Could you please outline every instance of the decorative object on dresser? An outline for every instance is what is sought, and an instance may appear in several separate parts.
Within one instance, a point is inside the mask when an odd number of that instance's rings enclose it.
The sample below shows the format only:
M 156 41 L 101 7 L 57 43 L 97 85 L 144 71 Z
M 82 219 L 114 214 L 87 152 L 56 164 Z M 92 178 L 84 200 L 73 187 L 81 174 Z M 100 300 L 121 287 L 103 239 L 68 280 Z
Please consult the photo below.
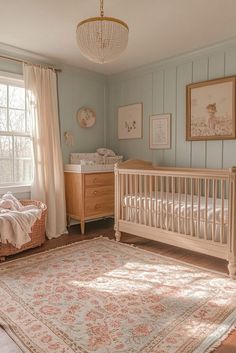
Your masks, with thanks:
M 118 138 L 121 139 L 137 139 L 142 138 L 142 133 L 143 107 L 142 103 L 136 103 L 138 104 L 133 104 L 125 106 L 122 106 L 118 108 Z
M 150 149 L 167 149 L 171 148 L 171 114 L 157 114 L 159 115 L 154 115 L 150 116 L 149 137 L 149 143 Z
M 233 328 L 236 321 L 236 281 L 231 281 L 227 276 L 197 267 L 140 249 L 100 237 L 96 239 L 83 241 L 8 263 L 0 266 L 1 325 L 24 352 L 61 352 L 73 353 L 71 352 L 154 353 L 185 353 L 189 352 L 208 353 L 220 344 Z
M 118 165 L 115 169 L 115 221 L 116 239 L 120 240 L 121 232 L 132 234 L 183 248 L 227 260 L 229 273 L 232 278 L 236 278 L 236 166 L 229 169 L 210 169 L 176 168 L 152 166 L 151 162 L 135 161 L 127 161 Z
M 0 243 L 0 260 L 3 261 L 5 260 L 5 257 L 21 252 L 25 250 L 39 246 L 43 244 L 45 240 L 45 226 L 46 220 L 47 208 L 45 204 L 39 201 L 33 200 L 20 200 L 19 202 L 24 206 L 28 206 L 32 205 L 42 210 L 41 216 L 40 219 L 37 219 L 31 229 L 31 234 L 30 232 L 29 236 L 31 240 L 23 245 L 19 248 L 16 247 L 9 243 L 6 244 Z
M 95 124 L 96 120 L 96 114 L 94 110 L 90 108 L 86 107 L 83 107 L 79 109 L 77 113 L 77 118 L 79 125 L 83 128 L 89 128 L 93 126 Z
M 235 102 L 236 98 L 235 91 L 236 77 L 227 77 L 225 78 L 212 80 L 191 84 L 186 87 L 187 103 L 186 132 L 186 140 L 219 140 L 236 139 L 236 123 Z

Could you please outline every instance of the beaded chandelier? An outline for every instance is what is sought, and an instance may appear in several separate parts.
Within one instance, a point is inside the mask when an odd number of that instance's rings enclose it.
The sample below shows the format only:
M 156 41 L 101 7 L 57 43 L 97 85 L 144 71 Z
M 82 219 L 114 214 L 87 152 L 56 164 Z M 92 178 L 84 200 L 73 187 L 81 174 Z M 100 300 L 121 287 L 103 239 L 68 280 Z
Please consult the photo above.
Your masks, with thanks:
M 129 29 L 126 23 L 118 19 L 104 16 L 103 1 L 104 0 L 100 0 L 100 17 L 95 17 L 84 20 L 78 24 L 76 33 L 77 37 L 77 42 L 80 49 L 83 55 L 90 60 L 94 62 L 102 64 L 110 62 L 114 60 L 124 51 L 127 46 Z

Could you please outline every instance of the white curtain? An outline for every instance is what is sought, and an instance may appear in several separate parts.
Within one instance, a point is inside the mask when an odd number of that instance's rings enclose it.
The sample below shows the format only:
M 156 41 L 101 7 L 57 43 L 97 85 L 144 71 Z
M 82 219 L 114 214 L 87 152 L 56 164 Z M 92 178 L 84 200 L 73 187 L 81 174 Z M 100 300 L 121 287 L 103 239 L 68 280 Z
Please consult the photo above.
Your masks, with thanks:
M 51 69 L 41 67 L 29 64 L 24 64 L 24 76 L 26 92 L 27 112 L 32 120 L 32 128 L 34 155 L 34 178 L 31 193 L 31 198 L 39 200 L 43 202 L 47 205 L 48 210 L 46 230 L 46 234 L 49 239 L 57 237 L 66 232 L 66 217 L 65 196 L 62 155 L 60 143 L 58 108 L 57 91 L 57 80 L 56 73 Z

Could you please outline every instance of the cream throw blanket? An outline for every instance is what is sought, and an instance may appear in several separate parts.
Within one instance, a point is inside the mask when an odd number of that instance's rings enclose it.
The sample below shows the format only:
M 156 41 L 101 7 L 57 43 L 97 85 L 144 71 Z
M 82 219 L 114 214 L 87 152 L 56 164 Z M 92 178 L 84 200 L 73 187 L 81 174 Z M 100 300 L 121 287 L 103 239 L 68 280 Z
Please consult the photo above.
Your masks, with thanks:
M 23 245 L 31 240 L 29 233 L 31 233 L 31 229 L 36 220 L 41 218 L 42 210 L 37 207 L 33 205 L 24 206 L 9 192 L 0 198 L 0 243 L 10 243 L 17 248 L 21 248 Z

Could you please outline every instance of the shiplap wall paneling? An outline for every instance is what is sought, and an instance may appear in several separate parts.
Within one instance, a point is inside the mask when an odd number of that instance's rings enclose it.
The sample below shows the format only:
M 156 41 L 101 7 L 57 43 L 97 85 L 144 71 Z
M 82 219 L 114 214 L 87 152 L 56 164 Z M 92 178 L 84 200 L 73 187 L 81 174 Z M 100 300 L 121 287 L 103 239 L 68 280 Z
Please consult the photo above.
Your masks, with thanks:
M 149 147 L 149 118 L 152 113 L 153 95 L 153 78 L 152 73 L 149 73 L 144 76 L 142 80 L 143 80 L 142 90 L 143 102 L 143 141 L 142 150 L 140 154 L 141 158 L 143 159 L 151 161 L 152 159 L 152 152 Z
M 177 102 L 176 100 L 177 108 L 176 135 L 176 160 L 175 165 L 182 167 L 190 167 L 191 161 L 191 142 L 186 141 L 186 127 L 185 129 L 186 123 L 186 85 L 192 82 L 192 62 L 187 62 L 177 67 Z
M 117 137 L 117 131 L 118 133 L 117 124 L 117 116 L 118 108 L 121 104 L 122 99 L 121 98 L 121 86 L 122 85 L 115 83 L 110 86 L 109 91 L 109 104 L 108 123 L 109 140 L 109 147 L 115 151 L 117 154 L 120 149 Z
M 176 103 L 177 92 L 176 87 L 177 71 L 176 67 L 174 67 L 167 70 L 165 71 L 164 92 L 164 112 L 166 113 L 170 113 L 171 115 L 171 148 L 169 149 L 164 150 L 164 165 L 175 166 L 176 160 L 175 160 L 176 138 L 176 110 L 177 108 Z
M 224 141 L 223 146 L 223 167 L 225 168 L 229 168 L 233 166 L 236 166 L 236 140 L 227 140 L 229 141 Z M 225 75 L 228 76 L 232 76 L 236 75 L 236 48 L 233 49 L 225 52 Z
M 213 141 L 207 141 L 207 146 L 206 167 L 209 168 L 222 168 L 223 165 L 222 152 L 223 145 L 222 140 L 217 140 Z M 224 52 L 219 52 L 221 53 L 216 53 L 209 56 L 209 69 L 208 76 L 209 80 L 224 77 L 225 73 L 225 69 Z
M 153 75 L 153 88 L 152 109 L 152 113 L 153 115 L 157 114 L 161 114 L 164 113 L 164 78 L 165 80 L 164 70 L 159 70 L 161 71 L 154 72 Z M 161 149 L 152 150 L 152 161 L 154 165 L 163 165 L 164 163 L 164 151 Z
M 192 153 L 191 158 L 191 167 L 202 168 L 204 168 L 206 163 L 206 142 L 204 141 L 192 141 L 191 144 L 192 145 L 191 152 Z M 208 57 L 203 57 L 205 58 L 199 58 L 193 61 L 193 69 L 192 78 L 194 83 L 204 81 L 208 79 Z

